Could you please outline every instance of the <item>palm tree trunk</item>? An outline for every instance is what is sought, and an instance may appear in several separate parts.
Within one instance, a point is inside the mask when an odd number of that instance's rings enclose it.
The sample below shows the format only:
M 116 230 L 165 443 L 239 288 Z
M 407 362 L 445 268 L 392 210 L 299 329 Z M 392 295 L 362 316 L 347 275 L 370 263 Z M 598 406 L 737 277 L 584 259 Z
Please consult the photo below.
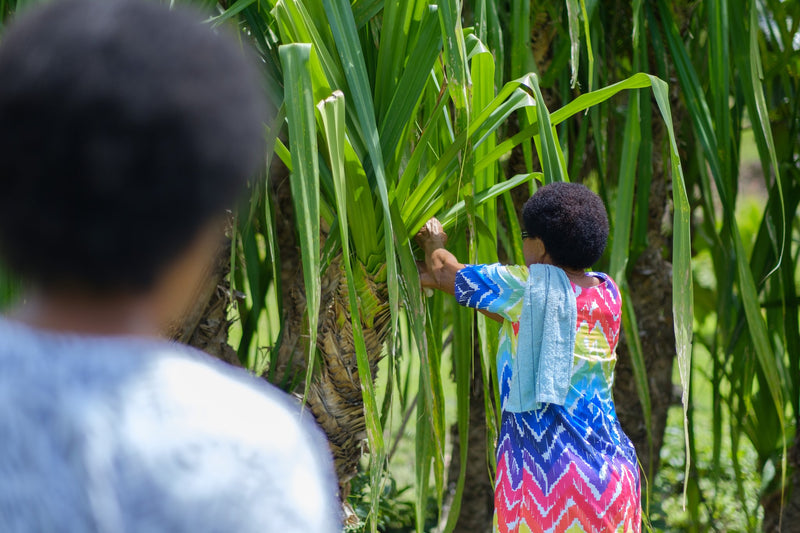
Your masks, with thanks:
M 308 392 L 306 404 L 328 437 L 339 482 L 340 496 L 343 502 L 349 494 L 349 481 L 357 472 L 359 460 L 366 449 L 365 419 L 354 345 L 346 279 L 341 263 L 341 256 L 333 259 L 323 276 L 317 347 L 321 362 Z M 270 178 L 275 201 L 277 234 L 280 257 L 281 291 L 284 313 L 280 344 L 277 348 L 277 368 L 271 373 L 275 382 L 297 382 L 301 384 L 294 394 L 301 396 L 303 379 L 293 379 L 305 373 L 308 359 L 305 322 L 306 302 L 299 250 L 296 240 L 293 211 L 286 168 L 281 165 L 274 168 Z M 231 364 L 240 365 L 236 352 L 228 343 L 228 310 L 231 303 L 231 294 L 228 276 L 230 269 L 230 242 L 220 250 L 197 292 L 196 302 L 183 317 L 169 328 L 169 337 L 198 348 Z M 373 378 L 376 374 L 390 320 L 386 283 L 376 283 L 367 277 L 365 284 L 359 288 L 361 300 L 369 299 L 376 304 L 370 307 L 370 316 L 360 316 Z
M 336 257 L 327 269 L 322 281 L 322 299 L 317 345 L 320 355 L 320 368 L 311 385 L 306 401 L 316 419 L 327 435 L 333 455 L 342 501 L 349 495 L 349 481 L 357 473 L 359 460 L 366 449 L 366 425 L 362 395 L 362 388 L 353 336 L 352 317 L 350 313 L 347 281 L 341 262 L 341 257 Z M 367 280 L 367 289 L 379 306 L 374 316 L 359 316 L 370 364 L 370 371 L 374 380 L 388 330 L 390 316 L 386 284 Z
M 350 481 L 357 472 L 360 458 L 366 450 L 366 430 L 361 380 L 358 373 L 346 279 L 340 256 L 333 259 L 323 275 L 317 346 L 320 361 L 306 398 L 306 404 L 327 436 L 333 457 L 342 501 L 346 500 L 350 490 Z M 304 337 L 307 327 L 304 321 L 306 302 L 299 250 L 296 240 L 293 212 L 288 179 L 278 179 L 273 173 L 272 180 L 277 224 L 276 228 L 281 266 L 281 292 L 283 301 L 284 321 L 278 353 L 276 379 L 281 380 L 288 374 L 294 376 L 304 373 L 308 359 L 307 346 Z M 390 315 L 386 283 L 376 283 L 367 275 L 359 296 L 362 301 L 368 299 L 376 304 L 369 309 L 370 316 L 360 315 L 372 375 L 374 380 L 387 333 Z

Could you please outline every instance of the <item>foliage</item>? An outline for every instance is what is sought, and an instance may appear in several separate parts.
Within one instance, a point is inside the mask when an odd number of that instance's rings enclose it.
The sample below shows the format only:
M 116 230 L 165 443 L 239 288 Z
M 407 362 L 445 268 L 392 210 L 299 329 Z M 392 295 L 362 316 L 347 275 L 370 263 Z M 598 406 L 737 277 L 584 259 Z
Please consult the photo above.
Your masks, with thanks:
M 2 270 L 0 265 L 0 309 L 4 308 L 12 303 L 19 292 L 19 282 L 11 276 Z
M 800 11 L 797 4 L 776 1 L 707 3 L 690 18 L 688 30 L 703 34 L 697 43 L 683 42 L 668 6 L 662 1 L 657 12 L 664 21 L 662 34 L 676 63 L 676 70 L 690 113 L 691 129 L 684 127 L 688 148 L 703 162 L 687 173 L 696 192 L 692 202 L 698 206 L 696 250 L 711 255 L 715 282 L 697 287 L 698 301 L 696 320 L 702 324 L 709 316 L 716 318 L 716 328 L 702 332 L 695 340 L 711 354 L 713 363 L 710 377 L 712 406 L 713 466 L 730 460 L 737 474 L 740 496 L 744 499 L 738 450 L 744 437 L 751 442 L 758 454 L 757 470 L 768 463 L 776 474 L 762 496 L 781 488 L 785 476 L 787 449 L 796 430 L 798 418 L 800 351 L 796 294 L 797 242 L 793 237 L 797 223 L 800 124 L 798 118 L 797 40 Z M 755 140 L 768 199 L 750 251 L 735 215 L 739 202 L 742 137 L 749 130 Z M 731 455 L 722 457 L 722 438 L 729 434 Z M 695 485 L 692 492 L 704 499 L 705 489 Z M 661 29 L 653 37 L 661 39 Z
M 309 337 L 313 340 L 320 278 L 333 257 L 342 254 L 352 314 L 365 304 L 356 292 L 363 279 L 386 281 L 392 318 L 388 355 L 394 359 L 415 351 L 421 357 L 416 418 L 430 423 L 416 426 L 416 508 L 423 509 L 431 493 L 441 508 L 444 482 L 444 428 L 441 359 L 445 319 L 453 323 L 452 354 L 458 361 L 455 379 L 460 390 L 470 383 L 473 335 L 478 335 L 483 351 L 482 366 L 488 406 L 496 393 L 493 358 L 496 330 L 480 318 L 475 333 L 469 315 L 438 298 L 422 301 L 410 238 L 432 214 L 440 216 L 454 236 L 469 235 L 467 240 L 455 236 L 453 246 L 472 262 L 497 260 L 499 238 L 507 256 L 516 258 L 520 251 L 512 236 L 519 228 L 509 189 L 537 178 L 544 182 L 568 179 L 568 160 L 557 129 L 620 92 L 631 89 L 634 109 L 640 105 L 639 89 L 651 87 L 670 134 L 672 130 L 666 84 L 641 73 L 577 97 L 552 113 L 547 111 L 538 75 L 518 68 L 531 56 L 524 39 L 511 47 L 511 56 L 524 61 L 505 66 L 503 56 L 492 54 L 486 43 L 501 44 L 502 22 L 495 3 L 477 2 L 471 6 L 474 26 L 463 29 L 460 2 L 345 2 L 338 0 L 279 0 L 264 2 L 237 2 L 211 20 L 216 24 L 227 22 L 245 27 L 259 49 L 275 103 L 282 102 L 267 140 L 292 173 L 293 195 L 307 296 L 311 303 L 306 312 Z M 386 453 L 382 426 L 393 395 L 378 405 L 362 333 L 355 321 L 353 333 L 362 385 L 370 453 L 372 528 L 377 527 L 377 505 Z M 674 137 L 668 151 L 674 176 L 675 230 L 675 260 L 681 272 L 689 272 L 689 214 Z M 615 242 L 611 252 L 612 263 L 622 273 L 629 256 L 632 194 L 618 195 Z M 260 257 L 255 251 L 247 252 L 249 235 L 256 231 L 264 233 L 264 242 L 272 243 L 269 199 L 256 193 L 250 210 L 258 222 L 242 218 L 244 257 Z M 258 263 L 248 263 L 242 279 L 257 296 L 242 315 L 249 318 L 268 311 L 261 296 L 265 286 L 276 281 L 275 273 L 251 267 L 275 262 L 274 256 Z M 690 284 L 676 280 L 677 321 L 682 358 L 688 356 L 691 316 Z M 505 180 L 500 160 L 520 144 L 527 155 L 528 171 Z M 628 191 L 637 174 L 633 164 L 620 171 L 620 191 Z M 462 440 L 466 436 L 467 405 L 461 393 L 457 417 Z M 257 331 L 251 327 L 243 337 L 239 355 L 247 358 Z M 331 229 L 321 249 L 314 240 L 320 222 Z M 407 319 L 411 335 L 405 340 L 397 336 L 399 321 Z M 520 131 L 510 136 L 506 123 L 509 117 L 519 117 Z M 631 119 L 625 141 L 638 138 L 638 121 Z M 288 147 L 279 135 L 284 117 L 288 117 Z M 311 368 L 316 358 L 313 341 L 306 353 Z M 490 429 L 496 426 L 496 411 L 487 410 Z M 535 173 L 534 152 L 546 172 Z M 578 33 L 574 31 L 570 50 L 578 51 Z M 417 530 L 424 529 L 424 513 L 418 513 Z M 386 380 L 398 380 L 397 372 L 390 372 Z M 432 467 L 433 493 L 427 486 Z M 448 528 L 458 514 L 452 511 Z
M 462 28 L 462 2 L 455 0 L 428 1 L 320 0 L 238 0 L 231 3 L 197 2 L 210 12 L 209 24 L 236 27 L 253 43 L 262 61 L 267 96 L 276 106 L 274 122 L 267 127 L 266 143 L 289 169 L 307 298 L 306 391 L 318 353 L 314 342 L 322 276 L 335 256 L 342 255 L 351 317 L 370 313 L 358 288 L 370 280 L 386 284 L 391 321 L 388 356 L 395 359 L 414 351 L 421 357 L 416 419 L 429 422 L 416 427 L 416 509 L 424 509 L 431 494 L 441 510 L 444 487 L 444 437 L 442 348 L 445 317 L 454 324 L 452 348 L 459 391 L 470 383 L 473 336 L 478 335 L 483 354 L 481 368 L 488 407 L 496 393 L 494 361 L 496 330 L 481 317 L 475 332 L 469 315 L 438 298 L 423 300 L 410 238 L 432 214 L 441 216 L 454 236 L 454 247 L 471 261 L 496 261 L 500 240 L 506 256 L 519 259 L 518 224 L 509 191 L 519 184 L 567 179 L 575 162 L 558 130 L 623 91 L 631 91 L 628 106 L 633 116 L 640 105 L 639 89 L 651 88 L 671 136 L 672 128 L 666 84 L 640 72 L 591 92 L 579 92 L 550 114 L 539 84 L 554 81 L 539 77 L 528 45 L 529 18 L 517 17 L 508 56 L 503 55 L 503 26 L 509 13 L 501 12 L 495 2 L 477 1 L 470 4 L 473 26 Z M 246 263 L 234 272 L 234 282 L 251 296 L 239 306 L 242 328 L 239 354 L 243 362 L 253 365 L 258 347 L 258 326 L 264 314 L 283 313 L 266 307 L 266 295 L 279 282 L 275 226 L 268 187 L 255 182 L 249 208 L 241 213 L 237 247 Z M 361 380 L 370 456 L 371 528 L 376 531 L 386 457 L 383 416 L 393 397 L 378 405 L 360 323 L 353 320 L 353 337 Z M 675 259 L 679 271 L 689 273 L 689 218 L 676 142 L 672 135 L 669 153 L 674 177 Z M 611 261 L 621 274 L 629 257 L 632 195 L 618 194 Z M 691 284 L 676 280 L 678 343 L 684 358 L 690 342 Z M 582 2 L 569 1 L 570 39 L 568 46 L 573 85 L 577 79 L 580 44 L 579 11 L 590 22 L 592 14 Z M 506 179 L 501 161 L 518 145 L 525 155 L 527 171 Z M 458 394 L 458 423 L 465 465 L 468 405 L 465 394 Z M 628 191 L 636 175 L 634 164 L 620 169 L 618 189 L 609 181 L 606 193 Z M 625 145 L 633 146 L 639 130 L 633 117 L 625 135 Z M 529 14 L 530 4 L 514 0 L 511 13 Z M 398 338 L 399 324 L 406 316 L 411 336 Z M 496 411 L 487 408 L 488 428 L 496 427 Z M 639 367 L 642 398 L 647 398 L 646 380 Z M 425 528 L 425 513 L 418 512 L 416 530 Z M 506 123 L 513 116 L 520 130 L 512 134 Z M 323 244 L 319 241 L 322 227 L 331 228 Z M 452 511 L 447 528 L 453 527 L 458 513 Z M 545 174 L 534 172 L 537 159 Z M 392 371 L 386 380 L 401 382 Z
M 412 489 L 409 485 L 399 489 L 395 479 L 391 477 L 390 473 L 386 471 L 382 484 L 383 488 L 379 498 L 377 516 L 377 529 L 382 533 L 407 533 L 415 530 L 416 510 L 415 503 L 405 497 L 405 493 Z M 366 531 L 369 525 L 367 520 L 372 510 L 371 497 L 371 490 L 369 486 L 369 476 L 365 471 L 355 477 L 353 481 L 352 492 L 349 500 L 359 520 L 358 524 L 344 528 L 348 532 L 359 532 Z M 436 526 L 438 512 L 436 499 L 431 495 L 427 502 L 425 516 L 424 530 L 429 531 Z
M 446 221 L 453 251 L 472 262 L 521 257 L 512 187 L 535 188 L 535 180 L 584 179 L 594 184 L 607 202 L 613 223 L 612 245 L 604 263 L 626 291 L 630 267 L 647 244 L 648 192 L 657 147 L 652 131 L 662 123 L 645 88 L 651 88 L 662 116 L 671 130 L 671 104 L 683 109 L 668 147 L 676 218 L 665 225 L 673 243 L 675 310 L 679 371 L 687 407 L 689 389 L 711 404 L 711 462 L 700 465 L 709 478 L 730 460 L 740 498 L 745 499 L 742 441 L 749 441 L 757 452 L 757 469 L 775 472 L 765 491 L 780 490 L 786 473 L 786 453 L 800 418 L 800 334 L 797 309 L 797 209 L 800 197 L 799 3 L 779 0 L 724 0 L 696 3 L 631 0 L 629 17 L 621 17 L 616 3 L 588 0 L 533 4 L 529 1 L 321 0 L 195 0 L 209 15 L 209 24 L 231 26 L 255 46 L 263 65 L 266 97 L 275 104 L 274 120 L 266 127 L 267 169 L 275 155 L 290 169 L 302 262 L 309 305 L 306 317 L 308 339 L 303 354 L 312 370 L 318 356 L 314 341 L 320 279 L 335 257 L 342 255 L 350 309 L 369 315 L 368 299 L 360 288 L 369 280 L 386 283 L 391 317 L 385 401 L 378 403 L 364 343 L 354 321 L 354 336 L 368 425 L 371 480 L 358 491 L 369 491 L 371 529 L 379 528 L 387 452 L 384 440 L 387 412 L 393 400 L 409 406 L 408 380 L 418 380 L 415 497 L 419 510 L 432 498 L 441 509 L 444 478 L 443 352 L 456 361 L 457 415 L 464 464 L 468 408 L 464 393 L 473 371 L 483 373 L 490 440 L 495 430 L 494 327 L 479 316 L 476 329 L 469 314 L 438 297 L 424 299 L 418 285 L 411 237 L 431 214 Z M 266 340 L 264 323 L 283 328 L 276 221 L 269 187 L 254 181 L 249 205 L 239 215 L 233 282 L 248 295 L 240 305 L 239 358 L 251 368 L 275 369 L 275 349 L 262 361 L 265 345 L 280 342 L 280 332 Z M 769 199 L 751 245 L 736 218 L 745 135 L 752 135 Z M 640 347 L 631 343 L 645 423 L 650 422 L 648 382 Z M 699 483 L 696 466 L 687 477 L 690 511 L 715 498 L 712 489 Z M 695 342 L 711 362 L 708 375 L 691 371 L 692 318 L 700 327 Z M 702 446 L 700 423 L 690 409 L 685 415 L 688 451 Z M 691 278 L 691 254 L 707 258 L 712 274 Z M 522 152 L 524 171 L 506 179 L 512 149 Z M 402 357 L 421 358 L 418 375 L 403 374 Z M 624 314 L 627 337 L 638 339 L 632 305 Z M 530 42 L 540 16 L 552 21 L 553 29 Z M 1 23 L 24 2 L 0 0 Z M 474 335 L 483 349 L 480 368 L 470 367 Z M 652 71 L 662 80 L 676 80 L 680 91 L 668 86 L 640 71 Z M 557 94 L 562 107 L 548 112 L 548 94 Z M 0 300 L 12 296 L 11 283 L 0 283 Z M 427 515 L 420 511 L 415 528 L 425 529 Z M 452 337 L 442 338 L 445 323 L 453 325 Z M 626 31 L 631 40 L 609 38 Z M 690 214 L 694 240 L 689 248 Z

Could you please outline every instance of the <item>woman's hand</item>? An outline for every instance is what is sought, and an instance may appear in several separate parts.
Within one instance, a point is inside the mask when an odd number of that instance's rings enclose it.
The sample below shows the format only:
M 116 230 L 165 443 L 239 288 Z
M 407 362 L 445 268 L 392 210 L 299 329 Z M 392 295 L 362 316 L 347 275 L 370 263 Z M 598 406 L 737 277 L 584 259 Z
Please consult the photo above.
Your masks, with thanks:
M 435 249 L 444 248 L 447 241 L 447 236 L 440 221 L 433 216 L 425 224 L 416 235 L 415 240 L 427 255 Z
M 416 241 L 425 253 L 425 264 L 418 264 L 420 275 L 421 283 L 424 288 L 431 288 L 438 289 L 450 294 L 454 294 L 454 284 L 457 271 L 464 267 L 445 247 L 447 236 L 439 220 L 431 217 L 415 236 Z
M 457 272 L 466 266 L 459 262 L 456 257 L 445 248 L 447 236 L 440 221 L 435 218 L 430 218 L 415 236 L 415 240 L 425 253 L 425 262 L 417 261 L 417 267 L 419 272 L 421 284 L 428 294 L 433 289 L 437 289 L 454 296 L 455 290 L 455 280 Z M 494 321 L 502 323 L 503 318 L 499 315 L 483 310 L 478 310 Z
M 421 285 L 425 291 L 427 296 L 432 296 L 433 292 L 432 289 L 438 289 L 438 284 L 435 279 L 428 270 L 426 263 L 423 261 L 416 261 L 420 282 Z

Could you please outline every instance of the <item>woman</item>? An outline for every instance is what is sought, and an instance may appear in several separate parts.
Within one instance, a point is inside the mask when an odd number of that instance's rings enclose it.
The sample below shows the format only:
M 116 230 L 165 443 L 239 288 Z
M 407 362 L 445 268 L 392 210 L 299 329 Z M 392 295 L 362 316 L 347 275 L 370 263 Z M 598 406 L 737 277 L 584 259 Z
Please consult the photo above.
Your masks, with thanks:
M 160 2 L 125 0 L 72 0 L 47 3 L 23 14 L 3 33 L 0 57 L 0 258 L 30 287 L 7 318 L 0 318 L 0 531 L 7 533 L 60 532 L 245 533 L 342 531 L 330 454 L 318 430 L 282 393 L 257 378 L 199 352 L 158 339 L 161 330 L 187 307 L 222 237 L 220 223 L 263 160 L 264 99 L 256 71 L 233 38 L 202 23 L 196 14 L 170 10 Z
M 498 532 L 640 531 L 640 486 L 635 449 L 618 424 L 612 397 L 613 376 L 621 313 L 620 293 L 608 274 L 584 271 L 599 259 L 607 242 L 608 223 L 602 199 L 580 184 L 556 183 L 541 187 L 523 206 L 523 249 L 526 266 L 463 265 L 445 247 L 447 237 L 437 219 L 431 219 L 416 237 L 426 256 L 421 271 L 422 285 L 453 294 L 460 305 L 473 307 L 502 322 L 497 363 L 501 391 L 502 417 L 496 452 L 497 463 L 494 526 Z

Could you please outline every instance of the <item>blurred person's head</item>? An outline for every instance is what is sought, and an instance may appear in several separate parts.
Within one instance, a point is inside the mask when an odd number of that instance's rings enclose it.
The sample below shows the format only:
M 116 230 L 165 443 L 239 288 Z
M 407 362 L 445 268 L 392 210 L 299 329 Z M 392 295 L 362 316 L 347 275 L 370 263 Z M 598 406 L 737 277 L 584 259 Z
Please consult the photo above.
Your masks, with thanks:
M 605 248 L 609 231 L 608 219 L 603 201 L 599 196 L 583 185 L 574 183 L 556 182 L 540 188 L 528 199 L 523 208 L 522 215 L 525 231 L 524 248 L 527 264 L 542 262 L 545 255 L 549 256 L 547 261 L 559 267 L 580 270 L 590 267 L 600 259 Z
M 233 37 L 215 32 L 190 11 L 171 11 L 156 2 L 129 0 L 63 0 L 23 13 L 0 38 L 0 256 L 10 270 L 37 287 L 54 291 L 65 289 L 101 295 L 121 292 L 135 294 L 152 291 L 164 273 L 183 260 L 225 210 L 233 207 L 246 182 L 258 167 L 263 150 L 262 127 L 265 111 L 257 72 Z M 194 252 L 196 260 L 211 252 Z

